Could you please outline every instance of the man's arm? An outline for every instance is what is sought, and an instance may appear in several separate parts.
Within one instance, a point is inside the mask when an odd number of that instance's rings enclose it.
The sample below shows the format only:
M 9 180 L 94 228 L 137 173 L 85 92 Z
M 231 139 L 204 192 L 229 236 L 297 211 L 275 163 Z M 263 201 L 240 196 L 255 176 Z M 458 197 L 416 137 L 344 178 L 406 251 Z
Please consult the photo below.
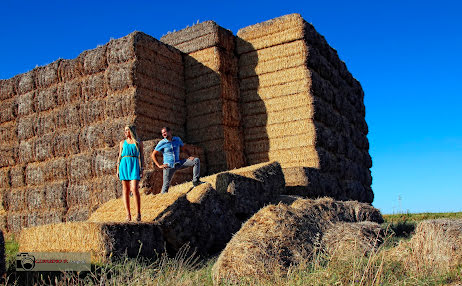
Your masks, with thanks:
M 168 167 L 168 164 L 160 164 L 157 159 L 156 156 L 160 153 L 162 152 L 155 150 L 154 150 L 151 155 L 151 157 L 153 160 L 156 166 L 161 169 Z

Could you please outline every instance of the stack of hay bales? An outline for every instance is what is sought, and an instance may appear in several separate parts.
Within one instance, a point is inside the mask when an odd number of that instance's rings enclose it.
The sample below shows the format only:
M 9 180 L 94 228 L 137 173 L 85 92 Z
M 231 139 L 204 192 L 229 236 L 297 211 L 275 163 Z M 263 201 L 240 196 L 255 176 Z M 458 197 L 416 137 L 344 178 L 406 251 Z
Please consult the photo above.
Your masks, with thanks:
M 215 282 L 224 281 L 238 281 L 242 278 L 252 276 L 260 278 L 268 278 L 277 275 L 286 275 L 290 267 L 309 261 L 314 251 L 323 249 L 321 244 L 323 234 L 337 222 L 359 222 L 363 220 L 355 214 L 362 213 L 368 213 L 364 218 L 378 218 L 375 222 L 379 223 L 383 221 L 378 210 L 365 203 L 351 202 L 346 203 L 334 201 L 330 198 L 325 198 L 317 200 L 300 199 L 289 205 L 284 204 L 272 205 L 263 208 L 250 218 L 234 236 L 220 255 L 213 268 L 213 277 Z
M 202 255 L 214 254 L 221 250 L 231 238 L 232 234 L 238 230 L 242 222 L 282 193 L 284 188 L 282 169 L 278 163 L 272 162 L 247 167 L 202 178 L 205 183 L 194 188 L 190 182 L 171 187 L 167 194 L 147 195 L 141 195 L 141 206 L 142 220 L 158 223 L 165 240 L 170 248 L 178 251 L 184 244 L 188 244 Z M 123 222 L 126 216 L 121 199 L 114 199 L 104 204 L 91 215 L 89 221 L 96 222 Z M 131 201 L 132 212 L 135 212 L 133 197 Z
M 90 252 L 92 262 L 105 262 L 114 258 L 133 257 L 147 257 L 154 258 L 159 254 L 164 253 L 164 242 L 159 228 L 156 224 L 150 223 L 105 223 L 83 222 L 67 222 L 69 223 L 52 224 L 33 227 L 23 229 L 19 237 L 19 252 Z
M 243 150 L 243 139 L 240 126 L 239 99 L 237 73 L 237 60 L 234 54 L 235 46 L 235 37 L 230 31 L 218 26 L 214 21 L 207 21 L 179 31 L 162 36 L 161 41 L 173 46 L 185 53 L 184 58 L 187 118 L 186 126 L 187 142 L 198 145 L 205 150 L 210 175 L 217 172 L 245 166 L 245 160 Z
M 110 199 L 121 195 L 121 186 L 116 175 L 116 166 L 119 143 L 123 138 L 124 125 L 136 123 L 140 139 L 150 139 L 156 137 L 162 126 L 169 125 L 176 134 L 184 136 L 185 113 L 184 98 L 184 78 L 181 52 L 139 32 L 135 32 L 92 50 L 85 51 L 74 60 L 60 60 L 9 79 L 0 81 L 0 104 L 1 108 L 0 131 L 0 193 L 6 213 L 6 224 L 3 229 L 17 233 L 22 227 L 67 221 L 86 220 L 93 209 Z
M 324 38 L 298 14 L 291 14 L 241 29 L 237 34 L 237 44 L 241 107 L 246 159 L 249 165 L 270 160 L 278 160 L 285 170 L 288 187 L 300 186 L 292 191 L 297 194 L 314 197 L 326 195 L 342 199 L 353 199 L 366 202 L 372 202 L 371 177 L 370 169 L 372 163 L 368 151 L 367 128 L 362 88 L 358 81 L 354 79 L 338 56 L 336 51 L 330 47 Z

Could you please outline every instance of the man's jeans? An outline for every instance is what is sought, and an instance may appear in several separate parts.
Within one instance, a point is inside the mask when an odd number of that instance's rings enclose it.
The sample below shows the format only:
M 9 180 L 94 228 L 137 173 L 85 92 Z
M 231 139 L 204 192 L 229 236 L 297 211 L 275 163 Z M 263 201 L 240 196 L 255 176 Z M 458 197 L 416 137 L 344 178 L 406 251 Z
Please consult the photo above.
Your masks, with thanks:
M 164 168 L 163 171 L 163 184 L 162 188 L 161 193 L 167 193 L 167 191 L 170 185 L 172 177 L 177 170 L 182 169 L 193 166 L 193 181 L 198 181 L 200 177 L 200 162 L 199 158 L 195 158 L 194 160 L 182 160 L 178 163 L 172 168 Z

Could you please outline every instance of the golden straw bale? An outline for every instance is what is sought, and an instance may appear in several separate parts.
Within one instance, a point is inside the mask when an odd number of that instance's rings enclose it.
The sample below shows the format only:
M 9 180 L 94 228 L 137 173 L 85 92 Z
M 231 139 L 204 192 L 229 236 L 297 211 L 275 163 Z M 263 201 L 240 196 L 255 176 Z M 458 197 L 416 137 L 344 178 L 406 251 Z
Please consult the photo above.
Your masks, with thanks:
M 76 154 L 80 152 L 79 143 L 80 129 L 76 128 L 70 128 L 63 131 L 57 132 L 53 138 L 52 151 L 55 157 L 66 156 Z
M 184 97 L 182 99 L 157 92 L 150 90 L 145 88 L 137 87 L 135 92 L 135 96 L 140 103 L 148 103 L 156 106 L 163 109 L 163 110 L 167 110 L 173 113 L 177 113 L 181 114 L 185 112 L 185 106 Z
M 68 174 L 70 182 L 76 182 L 88 179 L 94 176 L 94 166 L 93 162 L 94 158 L 93 158 L 92 154 L 87 152 L 88 153 L 81 153 L 70 157 L 69 168 L 69 172 Z
M 92 74 L 103 71 L 107 68 L 107 60 L 106 56 L 107 44 L 106 45 L 98 47 L 94 49 L 85 51 L 78 56 L 82 58 L 83 66 L 83 71 L 87 74 Z
M 174 48 L 156 39 L 151 36 L 141 32 L 135 32 L 136 52 L 139 57 L 138 51 L 149 50 L 153 51 L 158 55 L 169 58 L 172 62 L 181 63 L 182 61 L 182 57 L 181 52 Z
M 67 188 L 66 201 L 67 207 L 72 208 L 82 206 L 86 206 L 90 205 L 91 194 L 95 186 L 91 180 L 87 181 L 77 182 L 73 183 L 69 183 Z
M 64 221 L 64 217 L 67 209 L 65 208 L 57 208 L 59 209 L 45 210 L 38 210 L 40 211 L 33 210 L 29 210 L 26 212 L 24 212 L 24 224 L 22 228 L 41 225 L 50 224 L 62 223 Z
M 64 222 L 70 222 L 85 221 L 89 218 L 91 213 L 90 210 L 90 206 L 80 205 L 79 206 L 73 207 L 68 208 L 64 218 Z
M 19 237 L 20 251 L 23 252 L 90 252 L 92 262 L 105 262 L 114 258 L 119 258 L 125 255 L 129 257 L 137 257 L 138 253 L 142 257 L 153 257 L 164 252 L 164 242 L 158 226 L 152 223 L 106 223 L 84 222 L 70 222 L 66 223 L 53 224 L 27 228 L 23 229 Z
M 35 82 L 35 70 L 31 70 L 31 71 L 19 75 L 18 83 L 18 87 L 17 94 L 24 94 L 31 91 L 36 89 Z
M 12 233 L 19 233 L 24 226 L 25 228 L 25 217 L 28 212 L 21 212 L 7 211 L 6 214 L 6 228 L 7 232 Z
M 221 75 L 213 71 L 210 71 L 209 73 L 202 75 L 199 76 L 195 78 L 185 80 L 185 86 L 188 93 L 191 92 L 197 91 L 202 89 L 206 89 L 212 87 L 221 83 Z
M 135 47 L 134 40 L 136 33 L 135 32 L 128 35 L 118 39 L 113 39 L 107 44 L 107 48 L 106 52 L 107 60 L 109 65 L 121 63 L 129 61 L 135 58 Z
M 136 66 L 135 63 L 138 63 L 133 60 L 128 62 L 110 66 L 106 69 L 105 76 L 109 87 L 111 91 L 122 90 L 131 87 L 134 83 L 135 70 Z
M 18 111 L 18 106 L 15 99 L 13 98 L 9 99 L 3 100 L 1 105 L 0 106 L 0 123 L 11 121 L 15 119 L 17 115 Z
M 263 139 L 276 138 L 284 137 L 287 130 L 290 130 L 290 134 L 296 135 L 305 134 L 315 134 L 315 128 L 313 120 L 309 119 L 303 119 L 305 120 L 300 120 L 288 122 L 278 123 L 270 125 L 247 128 L 243 131 L 246 141 L 251 141 L 259 139 Z
M 35 112 L 34 101 L 35 103 L 35 96 L 36 92 L 35 91 L 31 91 L 31 92 L 20 95 L 16 97 L 16 101 L 18 106 L 18 115 L 20 116 L 27 115 L 33 112 Z
M 328 228 L 324 233 L 321 241 L 324 251 L 326 251 L 332 259 L 349 260 L 353 257 L 359 257 L 368 255 L 375 252 L 384 241 L 386 237 L 386 233 L 377 222 L 363 221 L 361 222 L 339 222 Z
M 241 80 L 241 84 L 240 87 L 241 91 L 254 90 L 258 89 L 258 88 L 274 86 L 290 82 L 309 78 L 310 72 L 305 66 L 298 66 L 283 70 L 247 78 Z
M 82 57 L 77 57 L 77 58 L 69 60 L 65 59 L 61 60 L 58 67 L 57 71 L 58 77 L 59 82 L 68 82 L 72 80 L 80 78 L 83 74 L 84 72 L 83 68 Z
M 9 174 L 10 177 L 9 180 L 11 183 L 11 187 L 16 188 L 25 186 L 26 182 L 26 178 L 25 165 L 21 164 L 19 164 L 12 167 L 11 168 Z
M 185 95 L 185 91 L 184 82 L 176 83 L 167 81 L 167 82 L 154 78 L 148 76 L 141 73 L 137 73 L 137 79 L 135 83 L 138 88 L 142 88 L 155 92 L 153 93 L 158 93 L 166 95 L 177 98 L 184 101 Z
M 4 228 L 0 229 L 0 275 L 3 275 L 6 271 L 5 252 L 5 241 L 3 233 L 3 229 Z
M 20 141 L 18 148 L 18 163 L 22 164 L 25 163 L 33 162 L 35 160 L 34 157 L 34 145 L 35 139 L 31 139 L 27 140 L 24 140 Z
M 277 85 L 266 87 L 259 87 L 255 90 L 241 90 L 241 98 L 242 102 L 246 104 L 250 102 L 259 101 L 263 100 L 263 101 L 281 96 L 290 96 L 293 94 L 304 94 L 308 96 L 311 86 L 311 82 L 305 78 L 301 78 L 297 80 L 290 81 Z
M 303 106 L 310 107 L 313 103 L 313 99 L 306 92 L 302 92 L 302 93 L 286 95 L 282 96 L 274 97 L 270 99 L 250 102 L 246 102 L 242 107 L 242 116 L 246 116 L 258 114 L 264 114 L 288 110 Z
M 100 121 L 105 119 L 105 113 L 100 111 L 104 111 L 106 108 L 106 98 L 102 99 L 95 99 L 80 104 L 79 110 L 80 114 L 80 119 L 83 125 L 89 125 L 94 122 L 96 121 Z
M 48 87 L 53 84 L 56 84 L 58 81 L 58 68 L 61 60 L 58 60 L 54 62 L 45 66 L 39 67 L 34 70 L 36 70 L 35 75 L 35 86 L 38 88 L 44 88 Z
M 29 139 L 35 135 L 34 132 L 35 125 L 37 121 L 37 115 L 35 114 L 31 114 L 31 115 L 19 117 L 16 121 L 17 123 L 17 127 L 18 139 L 21 140 Z
M 182 85 L 184 78 L 184 73 L 182 69 L 177 69 L 175 64 L 172 68 L 170 63 L 166 62 L 163 63 L 158 59 L 162 59 L 162 57 L 158 56 L 154 58 L 137 58 L 136 65 L 134 71 L 136 74 L 141 73 L 152 78 L 156 78 L 163 81 L 171 82 L 177 85 Z

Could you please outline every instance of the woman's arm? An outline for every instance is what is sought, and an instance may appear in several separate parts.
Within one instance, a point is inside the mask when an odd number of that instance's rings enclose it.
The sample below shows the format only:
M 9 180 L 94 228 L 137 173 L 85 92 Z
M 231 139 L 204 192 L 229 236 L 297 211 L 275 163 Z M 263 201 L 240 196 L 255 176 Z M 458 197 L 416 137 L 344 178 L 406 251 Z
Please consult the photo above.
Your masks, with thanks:
M 123 142 L 122 140 L 119 144 L 119 154 L 117 162 L 117 169 L 116 167 L 117 171 L 116 169 L 117 173 L 117 177 L 119 174 L 119 166 L 121 158 L 122 151 L 123 147 Z

